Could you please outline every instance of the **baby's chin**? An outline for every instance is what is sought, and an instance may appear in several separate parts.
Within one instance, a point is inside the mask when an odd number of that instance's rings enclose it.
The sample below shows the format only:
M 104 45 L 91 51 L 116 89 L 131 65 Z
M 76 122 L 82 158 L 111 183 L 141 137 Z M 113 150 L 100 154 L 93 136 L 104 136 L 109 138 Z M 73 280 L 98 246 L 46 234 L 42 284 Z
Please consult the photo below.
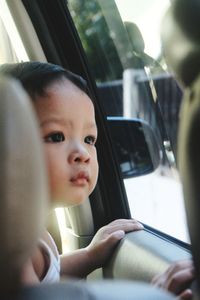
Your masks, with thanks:
M 72 207 L 82 204 L 88 197 L 84 195 L 80 195 L 75 197 L 70 197 L 70 196 L 64 199 L 65 198 L 58 197 L 54 198 L 51 202 L 51 206 L 54 210 L 54 208 L 65 207 Z

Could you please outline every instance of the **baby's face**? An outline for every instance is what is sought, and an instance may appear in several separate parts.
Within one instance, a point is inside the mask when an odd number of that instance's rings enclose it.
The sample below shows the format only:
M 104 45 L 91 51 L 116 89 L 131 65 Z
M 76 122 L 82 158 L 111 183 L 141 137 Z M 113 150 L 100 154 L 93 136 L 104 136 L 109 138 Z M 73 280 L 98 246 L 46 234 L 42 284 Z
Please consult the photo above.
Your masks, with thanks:
M 50 180 L 51 198 L 55 206 L 63 205 L 70 206 L 79 204 L 86 199 L 93 190 L 96 184 L 98 173 L 98 164 L 95 144 L 97 137 L 97 130 L 93 104 L 89 97 L 82 91 L 69 81 L 65 79 L 55 83 L 48 87 L 46 96 L 38 96 L 34 103 L 39 119 L 42 136 L 44 143 Z

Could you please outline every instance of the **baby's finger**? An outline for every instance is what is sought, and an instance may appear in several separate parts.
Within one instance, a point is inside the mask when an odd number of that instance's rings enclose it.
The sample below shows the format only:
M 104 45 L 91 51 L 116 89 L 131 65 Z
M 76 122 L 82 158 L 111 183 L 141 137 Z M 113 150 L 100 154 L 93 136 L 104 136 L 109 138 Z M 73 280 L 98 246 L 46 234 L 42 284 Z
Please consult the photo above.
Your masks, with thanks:
M 122 224 L 120 225 L 128 223 L 132 223 L 139 222 L 137 220 L 133 219 L 117 219 L 113 221 L 108 224 L 107 226 L 114 226 L 119 225 Z
M 107 237 L 106 242 L 107 244 L 114 245 L 118 242 L 124 238 L 125 234 L 126 233 L 122 230 L 117 230 L 119 231 L 116 231 L 111 234 Z
M 193 274 L 194 272 L 194 268 L 192 260 L 183 260 L 176 262 L 171 265 L 168 269 L 167 271 L 168 277 L 171 277 L 173 274 L 178 272 L 181 271 L 185 270 L 190 269 L 192 270 L 193 268 Z
M 152 278 L 151 283 L 153 285 L 157 287 L 163 287 L 163 282 L 166 277 L 165 274 L 160 274 L 160 273 L 156 275 Z
M 178 295 L 179 294 L 183 291 L 187 289 L 190 285 L 194 279 L 193 269 L 189 268 L 186 270 L 182 270 L 174 274 L 173 275 L 170 279 L 169 277 L 168 287 L 168 290 Z
M 115 232 L 119 230 L 123 230 L 124 232 L 128 232 L 138 230 L 144 229 L 143 225 L 137 221 L 133 220 L 135 221 L 121 223 L 120 221 L 120 224 L 115 224 L 113 225 L 112 223 L 112 226 L 108 225 L 107 226 L 106 230 L 107 234 L 112 234 L 110 233 Z
M 191 300 L 193 298 L 193 294 L 191 289 L 189 289 L 185 290 L 182 294 L 181 292 L 181 296 L 180 294 L 177 299 L 186 300 Z

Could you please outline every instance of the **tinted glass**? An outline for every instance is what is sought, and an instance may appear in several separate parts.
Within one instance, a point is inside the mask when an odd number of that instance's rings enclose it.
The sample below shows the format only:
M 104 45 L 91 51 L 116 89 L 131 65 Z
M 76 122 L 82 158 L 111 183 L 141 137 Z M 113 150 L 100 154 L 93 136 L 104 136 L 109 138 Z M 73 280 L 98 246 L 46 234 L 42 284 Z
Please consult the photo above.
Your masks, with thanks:
M 179 110 L 181 102 L 182 90 L 169 71 L 163 56 L 160 40 L 160 27 L 162 18 L 171 2 L 167 0 L 109 0 L 105 1 L 99 0 L 92 1 L 88 0 L 68 0 L 68 6 L 81 39 L 93 75 L 96 81 L 100 101 L 106 116 L 118 116 L 129 118 L 138 118 L 148 123 L 153 130 L 161 152 L 160 166 L 153 172 L 144 176 L 124 178 L 124 182 L 126 189 L 132 216 L 147 224 L 182 240 L 188 241 L 185 213 L 181 186 L 176 166 L 177 132 L 179 117 Z M 134 147 L 137 142 L 133 134 L 128 147 Z M 129 166 L 132 164 L 130 150 L 129 157 Z M 113 144 L 117 148 L 113 131 Z M 127 144 L 126 138 L 123 143 Z M 142 149 L 140 155 L 142 156 Z

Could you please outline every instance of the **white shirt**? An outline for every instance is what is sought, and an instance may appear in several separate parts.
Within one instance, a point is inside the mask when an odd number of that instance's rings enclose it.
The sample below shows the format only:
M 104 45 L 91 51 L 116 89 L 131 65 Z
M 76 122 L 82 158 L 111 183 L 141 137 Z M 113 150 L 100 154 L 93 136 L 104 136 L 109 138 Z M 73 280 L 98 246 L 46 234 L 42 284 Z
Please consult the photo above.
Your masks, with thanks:
M 39 244 L 42 249 L 43 249 L 45 254 L 48 255 L 49 263 L 49 268 L 46 274 L 42 280 L 41 283 L 54 283 L 59 281 L 60 279 L 60 257 L 58 252 L 57 247 L 54 241 L 50 235 L 49 236 L 50 238 L 52 243 L 55 248 L 56 255 L 54 254 L 52 250 L 49 246 L 44 240 L 40 239 Z

